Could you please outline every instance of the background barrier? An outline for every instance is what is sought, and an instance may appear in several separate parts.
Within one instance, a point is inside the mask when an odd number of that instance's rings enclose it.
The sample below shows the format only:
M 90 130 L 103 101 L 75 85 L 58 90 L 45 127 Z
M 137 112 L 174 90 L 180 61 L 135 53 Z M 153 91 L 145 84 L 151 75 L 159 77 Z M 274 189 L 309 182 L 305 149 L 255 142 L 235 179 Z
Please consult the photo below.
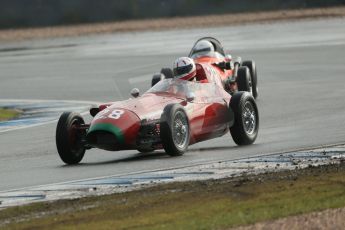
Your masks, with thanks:
M 345 5 L 345 0 L 217 0 L 213 1 L 209 0 L 0 0 L 0 29 L 8 28 L 29 27 L 37 27 L 58 25 L 116 21 L 136 19 L 199 15 L 216 14 L 222 14 L 244 12 L 267 11 L 273 10 L 324 7 L 340 5 Z

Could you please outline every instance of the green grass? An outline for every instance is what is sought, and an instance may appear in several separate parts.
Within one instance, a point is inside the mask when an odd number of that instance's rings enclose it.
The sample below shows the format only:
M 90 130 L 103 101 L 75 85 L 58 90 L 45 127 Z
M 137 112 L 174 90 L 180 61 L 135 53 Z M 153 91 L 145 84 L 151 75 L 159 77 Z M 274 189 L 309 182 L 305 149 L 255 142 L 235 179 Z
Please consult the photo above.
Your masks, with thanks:
M 0 108 L 0 121 L 4 121 L 12 119 L 19 115 L 19 111 L 10 109 L 6 109 Z
M 199 182 L 176 183 L 164 185 L 133 192 L 81 199 L 69 201 L 62 201 L 51 203 L 35 204 L 23 207 L 12 208 L 0 212 L 0 222 L 12 219 L 13 223 L 5 226 L 9 229 L 175 229 L 224 229 L 235 226 L 250 224 L 260 221 L 267 220 L 331 208 L 345 207 L 345 164 L 341 165 L 307 169 L 302 171 L 275 173 L 247 178 L 228 179 Z M 28 220 L 16 223 L 16 219 L 24 219 Z

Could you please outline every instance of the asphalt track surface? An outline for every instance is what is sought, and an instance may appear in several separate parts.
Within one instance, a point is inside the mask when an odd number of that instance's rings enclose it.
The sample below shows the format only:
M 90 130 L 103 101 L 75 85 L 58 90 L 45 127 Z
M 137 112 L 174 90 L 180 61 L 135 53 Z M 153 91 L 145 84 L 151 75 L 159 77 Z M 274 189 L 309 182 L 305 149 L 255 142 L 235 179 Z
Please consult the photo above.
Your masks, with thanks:
M 176 57 L 187 55 L 195 40 L 203 36 L 214 36 L 223 42 L 224 47 L 228 48 L 234 56 L 241 56 L 245 59 L 253 59 L 257 62 L 259 77 L 259 94 L 258 103 L 260 115 L 260 129 L 258 138 L 254 145 L 243 147 L 236 147 L 229 134 L 219 138 L 190 146 L 190 150 L 181 157 L 168 157 L 160 151 L 147 155 L 142 155 L 134 151 L 108 152 L 100 150 L 91 150 L 87 152 L 81 164 L 76 166 L 65 166 L 59 158 L 55 146 L 55 132 L 56 122 L 34 127 L 0 133 L 0 191 L 8 190 L 38 185 L 111 175 L 117 175 L 197 164 L 213 161 L 220 161 L 281 152 L 304 148 L 345 142 L 345 19 L 322 19 L 278 23 L 155 32 L 130 33 L 72 38 L 0 43 L 0 99 L 74 100 L 93 101 L 111 101 L 128 98 L 130 89 L 137 86 L 142 92 L 149 88 L 152 73 L 157 72 L 163 66 L 170 66 Z

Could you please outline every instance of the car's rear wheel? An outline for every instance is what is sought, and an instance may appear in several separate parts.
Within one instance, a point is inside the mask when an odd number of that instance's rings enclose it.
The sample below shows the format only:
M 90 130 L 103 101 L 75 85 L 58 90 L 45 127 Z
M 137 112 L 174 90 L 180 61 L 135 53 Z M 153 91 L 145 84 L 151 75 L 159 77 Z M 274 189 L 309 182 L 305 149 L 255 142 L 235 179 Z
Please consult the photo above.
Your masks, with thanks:
M 256 139 L 258 134 L 259 124 L 259 115 L 257 106 L 255 101 L 253 97 L 247 92 L 238 92 L 233 95 L 230 102 L 230 106 L 234 113 L 235 120 L 234 124 L 230 128 L 230 132 L 232 137 L 234 141 L 237 145 L 248 145 L 253 143 Z
M 166 106 L 161 117 L 160 130 L 160 134 L 164 150 L 168 155 L 173 156 L 178 156 L 183 154 L 187 149 L 189 144 L 190 138 L 190 134 L 189 121 L 185 111 L 181 105 L 177 104 L 172 104 Z
M 157 83 L 165 78 L 165 76 L 163 74 L 159 73 L 153 75 L 151 83 L 151 87 L 152 87 L 157 84 Z
M 78 126 L 85 124 L 84 120 L 79 114 L 70 112 L 64 112 L 60 117 L 57 125 L 56 134 L 56 144 L 59 155 L 62 161 L 68 164 L 78 164 L 82 159 L 85 153 L 85 148 L 82 142 L 83 139 L 85 138 L 86 132 L 85 130 L 78 129 Z
M 151 81 L 151 87 L 152 87 L 160 81 L 164 79 L 174 78 L 173 77 L 173 73 L 172 69 L 168 68 L 162 68 L 160 72 L 161 73 L 154 74 Z
M 242 66 L 238 69 L 236 81 L 238 88 L 239 91 L 246 91 L 252 94 L 252 84 L 251 79 L 250 72 L 249 68 L 245 66 Z
M 258 83 L 257 72 L 256 65 L 254 61 L 243 61 L 242 64 L 242 66 L 245 66 L 249 68 L 250 72 L 251 79 L 252 85 L 252 93 L 254 98 L 256 99 L 258 96 Z
M 170 79 L 168 78 L 173 78 L 174 76 L 173 72 L 171 68 L 162 68 L 160 72 L 161 73 L 166 77 L 164 78 Z

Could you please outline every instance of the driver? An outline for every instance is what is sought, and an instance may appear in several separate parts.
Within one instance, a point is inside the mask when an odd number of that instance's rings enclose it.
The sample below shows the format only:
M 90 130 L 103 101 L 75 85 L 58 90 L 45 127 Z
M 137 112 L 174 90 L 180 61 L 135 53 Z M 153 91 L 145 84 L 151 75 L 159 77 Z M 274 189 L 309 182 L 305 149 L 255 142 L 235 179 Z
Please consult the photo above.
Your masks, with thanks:
M 206 79 L 198 80 L 196 74 L 197 76 L 197 70 L 196 65 L 193 59 L 188 57 L 181 57 L 177 59 L 176 59 L 173 65 L 173 68 L 174 78 L 176 78 L 189 81 L 197 81 L 202 83 L 206 83 L 209 81 Z
M 222 84 L 225 90 L 229 92 L 234 92 L 236 88 L 235 76 L 234 73 L 238 71 L 237 70 L 234 66 L 235 64 L 232 59 L 231 55 L 227 54 L 224 58 L 224 56 L 218 52 L 217 53 L 216 45 L 210 41 L 205 39 L 197 41 L 197 42 L 192 49 L 190 53 L 190 57 L 194 59 L 196 63 L 210 62 L 209 61 L 208 57 L 209 59 L 210 57 L 213 65 L 217 66 L 223 70 L 225 74 L 227 69 L 234 69 L 225 80 L 220 78 L 222 80 Z M 218 60 L 211 59 L 214 58 L 220 59 Z M 206 57 L 206 60 L 203 60 L 204 57 Z M 227 65 L 228 63 L 230 66 L 229 68 Z M 217 49 L 223 49 L 221 48 L 217 47 L 219 48 Z M 198 72 L 198 67 L 197 70 Z
M 191 52 L 191 57 L 194 59 L 201 57 L 207 56 L 212 57 L 216 56 L 215 55 L 215 50 L 214 46 L 210 41 L 206 40 L 202 40 L 198 42 L 197 43 L 193 48 Z
M 176 59 L 173 65 L 173 68 L 174 78 L 178 78 L 179 79 L 193 81 L 196 75 L 196 66 L 193 59 L 192 59 L 188 57 L 181 57 L 177 59 Z

